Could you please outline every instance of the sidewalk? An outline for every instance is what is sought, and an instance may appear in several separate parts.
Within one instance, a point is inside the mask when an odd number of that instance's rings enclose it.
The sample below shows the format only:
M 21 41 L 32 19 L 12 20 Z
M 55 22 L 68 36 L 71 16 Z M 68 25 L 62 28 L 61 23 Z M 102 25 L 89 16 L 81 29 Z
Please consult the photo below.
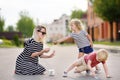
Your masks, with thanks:
M 120 53 L 120 46 L 111 46 L 98 44 L 94 44 L 94 49 L 99 49 L 103 48 L 106 49 L 112 53 Z

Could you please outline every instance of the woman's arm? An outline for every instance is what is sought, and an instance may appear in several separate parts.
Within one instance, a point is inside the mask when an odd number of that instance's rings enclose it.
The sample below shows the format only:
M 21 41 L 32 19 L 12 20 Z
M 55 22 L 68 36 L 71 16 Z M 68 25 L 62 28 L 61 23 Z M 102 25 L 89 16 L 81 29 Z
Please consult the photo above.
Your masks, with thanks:
M 54 50 L 50 55 L 47 55 L 43 54 L 39 57 L 42 58 L 52 58 L 54 56 L 55 52 Z
M 46 53 L 49 52 L 50 49 L 48 48 L 45 49 L 40 51 L 41 52 L 36 52 L 32 53 L 31 57 L 34 58 L 35 56 L 39 56 L 46 52 Z

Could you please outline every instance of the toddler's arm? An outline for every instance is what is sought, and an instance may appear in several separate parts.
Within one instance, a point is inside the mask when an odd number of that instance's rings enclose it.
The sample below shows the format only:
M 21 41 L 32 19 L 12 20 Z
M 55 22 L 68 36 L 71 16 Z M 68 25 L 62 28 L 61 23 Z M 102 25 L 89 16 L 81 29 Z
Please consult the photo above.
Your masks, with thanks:
M 88 60 L 88 64 L 87 62 L 88 67 L 91 72 L 93 77 L 95 77 L 95 73 L 91 66 L 91 60 Z
M 110 74 L 109 76 L 108 68 L 106 63 L 107 62 L 103 63 L 103 67 L 107 78 L 111 78 Z

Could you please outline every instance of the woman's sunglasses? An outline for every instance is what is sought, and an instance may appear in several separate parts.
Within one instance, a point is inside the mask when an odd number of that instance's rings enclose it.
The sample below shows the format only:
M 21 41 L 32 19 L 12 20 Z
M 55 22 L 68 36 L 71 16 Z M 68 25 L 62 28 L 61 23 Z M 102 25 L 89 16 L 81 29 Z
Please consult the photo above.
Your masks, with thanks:
M 42 35 L 46 35 L 46 32 L 43 32 L 39 30 L 36 31 L 43 33 L 42 34 Z

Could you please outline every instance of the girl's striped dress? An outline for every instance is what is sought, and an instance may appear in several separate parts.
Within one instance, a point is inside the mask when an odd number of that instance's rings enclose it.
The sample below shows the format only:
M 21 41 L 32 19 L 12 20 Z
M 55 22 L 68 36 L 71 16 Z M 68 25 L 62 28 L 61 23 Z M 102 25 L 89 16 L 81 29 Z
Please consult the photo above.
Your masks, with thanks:
M 43 49 L 43 43 L 36 42 L 34 39 L 28 39 L 30 40 L 26 41 L 24 45 L 25 45 L 25 47 L 22 53 L 17 57 L 16 64 L 15 72 L 16 74 L 29 75 L 43 74 L 45 70 L 46 72 L 46 70 L 42 65 L 38 64 L 38 56 L 34 57 L 35 58 L 30 57 L 32 53 L 40 51 Z

